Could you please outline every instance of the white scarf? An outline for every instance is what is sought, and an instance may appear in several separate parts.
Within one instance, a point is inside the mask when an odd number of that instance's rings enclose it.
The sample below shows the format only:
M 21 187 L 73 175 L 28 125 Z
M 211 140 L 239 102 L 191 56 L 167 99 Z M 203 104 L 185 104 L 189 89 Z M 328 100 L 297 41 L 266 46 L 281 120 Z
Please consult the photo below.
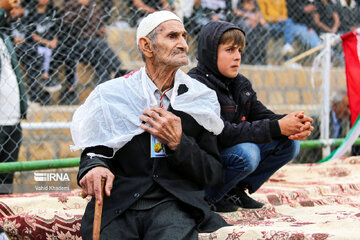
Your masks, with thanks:
M 123 77 L 111 80 L 97 86 L 82 105 L 76 110 L 73 116 L 71 127 L 72 138 L 75 145 L 71 147 L 72 151 L 100 145 L 113 148 L 114 153 L 122 147 L 135 136 L 145 132 L 139 127 L 142 121 L 138 118 L 142 113 L 143 109 L 158 105 L 157 102 L 146 81 L 151 81 L 144 67 L 127 78 Z M 176 110 L 185 112 L 191 116 L 202 126 L 207 130 L 217 135 L 222 131 L 224 124 L 220 117 L 220 106 L 215 92 L 196 80 L 192 78 L 179 69 L 176 73 L 173 91 L 170 101 L 171 106 Z M 178 95 L 178 89 L 181 84 L 185 84 L 188 89 L 185 93 Z

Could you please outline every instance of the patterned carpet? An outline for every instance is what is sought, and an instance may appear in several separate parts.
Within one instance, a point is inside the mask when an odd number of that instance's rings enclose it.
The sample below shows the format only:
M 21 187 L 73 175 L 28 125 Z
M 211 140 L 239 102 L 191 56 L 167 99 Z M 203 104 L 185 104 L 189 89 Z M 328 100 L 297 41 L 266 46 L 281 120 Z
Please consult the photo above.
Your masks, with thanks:
M 262 202 L 267 203 L 265 208 L 257 210 L 246 210 L 240 209 L 236 212 L 221 214 L 225 220 L 234 226 L 224 228 L 212 233 L 199 234 L 199 240 L 222 239 L 220 240 L 251 239 L 312 239 L 316 240 L 329 239 L 360 239 L 360 157 L 352 157 L 346 159 L 320 164 L 289 165 L 284 167 L 275 174 L 253 197 Z M 80 191 L 76 190 L 68 194 L 22 194 L 0 197 L 0 224 L 11 239 L 45 239 L 60 240 L 81 239 L 80 232 L 80 221 L 87 201 L 79 197 Z

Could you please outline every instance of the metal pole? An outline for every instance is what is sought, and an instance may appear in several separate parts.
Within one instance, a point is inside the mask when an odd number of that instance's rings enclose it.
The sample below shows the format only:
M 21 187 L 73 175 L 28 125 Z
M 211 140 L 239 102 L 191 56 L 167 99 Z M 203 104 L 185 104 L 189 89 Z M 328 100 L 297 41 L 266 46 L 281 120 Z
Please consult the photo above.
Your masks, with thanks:
M 324 49 L 323 64 L 322 95 L 322 99 L 323 105 L 321 117 L 321 132 L 320 139 L 327 142 L 329 138 L 329 128 L 330 120 L 329 122 L 330 112 L 330 79 L 331 57 L 331 40 L 332 34 L 326 33 L 328 34 L 324 34 Z M 323 157 L 325 157 L 331 153 L 330 144 L 323 145 Z
M 29 123 L 27 122 L 23 122 L 22 121 L 21 126 L 24 130 L 40 130 L 57 129 L 70 129 L 71 122 L 33 122 Z
M 328 139 L 328 141 L 324 141 L 319 139 L 315 140 L 310 140 L 300 141 L 300 144 L 301 148 L 320 148 L 328 144 L 331 146 L 336 146 L 336 147 L 341 145 L 345 139 L 346 138 L 339 138 L 335 139 Z M 353 145 L 360 145 L 360 138 L 358 138 L 354 143 Z

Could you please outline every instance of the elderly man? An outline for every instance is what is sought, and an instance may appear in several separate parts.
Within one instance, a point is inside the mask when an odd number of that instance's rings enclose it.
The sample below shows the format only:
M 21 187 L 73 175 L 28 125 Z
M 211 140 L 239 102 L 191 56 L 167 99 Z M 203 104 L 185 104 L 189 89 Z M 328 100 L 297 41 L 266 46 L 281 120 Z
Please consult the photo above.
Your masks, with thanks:
M 88 195 L 95 196 L 88 204 L 82 222 L 82 234 L 85 239 L 90 239 L 95 201 L 101 201 L 100 183 L 102 178 L 106 178 L 103 213 L 101 227 L 101 239 L 114 239 L 114 236 L 121 236 L 121 239 L 198 239 L 198 233 L 213 231 L 227 224 L 218 214 L 212 213 L 204 199 L 204 189 L 221 181 L 222 166 L 215 135 L 220 133 L 223 127 L 220 115 L 220 110 L 215 92 L 185 74 L 179 68 L 188 63 L 187 53 L 188 47 L 186 40 L 187 35 L 182 22 L 175 14 L 167 11 L 160 11 L 149 15 L 141 21 L 137 30 L 137 43 L 145 61 L 145 67 L 124 77 L 114 79 L 99 85 L 90 95 L 84 104 L 74 114 L 71 130 L 75 148 L 83 148 L 78 176 L 79 184 Z

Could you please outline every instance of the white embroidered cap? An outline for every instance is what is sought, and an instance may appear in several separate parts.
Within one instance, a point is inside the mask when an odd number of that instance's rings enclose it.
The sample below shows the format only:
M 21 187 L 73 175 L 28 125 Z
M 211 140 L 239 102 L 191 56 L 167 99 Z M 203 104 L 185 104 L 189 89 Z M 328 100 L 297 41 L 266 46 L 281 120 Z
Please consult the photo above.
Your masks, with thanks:
M 137 29 L 136 38 L 136 42 L 138 46 L 139 40 L 140 38 L 146 36 L 153 30 L 162 23 L 169 20 L 176 20 L 181 22 L 182 23 L 181 19 L 176 15 L 173 13 L 169 11 L 164 10 L 162 11 L 158 11 L 150 14 L 141 20 L 141 21 Z

